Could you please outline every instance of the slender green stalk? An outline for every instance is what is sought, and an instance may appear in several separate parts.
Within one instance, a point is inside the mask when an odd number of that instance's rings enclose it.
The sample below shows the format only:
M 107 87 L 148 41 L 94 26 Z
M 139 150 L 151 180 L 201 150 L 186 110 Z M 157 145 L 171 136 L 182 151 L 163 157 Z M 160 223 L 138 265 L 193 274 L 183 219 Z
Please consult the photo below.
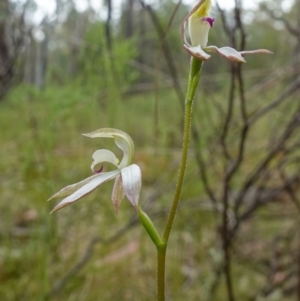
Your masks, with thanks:
M 180 165 L 178 177 L 177 184 L 170 212 L 166 225 L 163 238 L 160 245 L 156 245 L 157 249 L 157 301 L 165 301 L 165 266 L 167 245 L 178 205 L 182 189 L 186 166 L 189 144 L 191 123 L 192 117 L 192 107 L 194 98 L 196 91 L 200 78 L 200 74 L 202 62 L 192 57 L 191 60 L 190 71 L 188 83 L 188 87 L 185 105 L 184 123 L 183 142 L 181 163 Z
M 165 229 L 163 238 L 162 240 L 151 220 L 146 213 L 142 209 L 140 205 L 138 209 L 139 218 L 142 224 L 155 245 L 157 249 L 157 301 L 165 301 L 165 272 L 166 252 L 169 238 L 179 201 L 183 184 L 186 166 L 189 144 L 193 101 L 200 78 L 200 73 L 203 62 L 192 57 L 191 60 L 187 94 L 185 103 L 184 124 L 183 140 L 181 164 L 180 165 L 177 184 L 172 204 Z
M 157 300 L 160 301 L 164 301 L 165 299 L 165 266 L 166 250 L 167 244 L 165 244 L 158 247 L 157 248 Z
M 167 244 L 173 223 L 178 205 L 182 189 L 186 166 L 189 144 L 191 123 L 192 119 L 192 107 L 194 98 L 196 91 L 200 78 L 200 74 L 202 63 L 203 62 L 192 57 L 191 59 L 190 72 L 189 77 L 187 94 L 185 104 L 184 129 L 183 137 L 182 156 L 179 171 L 177 183 L 172 205 L 170 212 L 165 229 L 163 239 L 163 243 Z

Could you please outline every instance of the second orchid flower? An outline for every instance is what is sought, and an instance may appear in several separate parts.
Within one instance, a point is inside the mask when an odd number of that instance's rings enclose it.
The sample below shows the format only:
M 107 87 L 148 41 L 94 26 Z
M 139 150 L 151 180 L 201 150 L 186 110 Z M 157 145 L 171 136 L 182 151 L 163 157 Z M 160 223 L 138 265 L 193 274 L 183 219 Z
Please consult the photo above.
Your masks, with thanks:
M 196 58 L 200 60 L 208 60 L 211 56 L 207 52 L 214 52 L 227 59 L 231 61 L 242 63 L 246 62 L 242 55 L 263 53 L 268 54 L 272 54 L 272 52 L 268 50 L 264 49 L 260 49 L 247 51 L 240 51 L 240 52 L 233 48 L 227 46 L 219 48 L 216 46 L 207 46 L 208 38 L 209 31 L 213 26 L 215 19 L 209 16 L 209 12 L 211 7 L 211 0 L 201 0 L 184 19 L 182 23 L 181 33 L 184 44 L 186 51 Z M 187 32 L 189 38 L 191 43 L 188 42 L 187 37 Z M 188 30 L 186 30 L 186 26 L 188 23 Z
M 113 138 L 116 144 L 123 152 L 123 157 L 120 163 L 114 153 L 106 149 L 96 150 L 92 156 L 93 160 L 91 167 L 91 169 L 96 174 L 77 183 L 67 186 L 52 196 L 49 200 L 56 198 L 64 198 L 59 204 L 55 206 L 52 212 L 54 212 L 79 200 L 91 192 L 104 183 L 115 178 L 115 182 L 112 194 L 112 202 L 117 212 L 121 202 L 125 195 L 136 210 L 138 207 L 138 203 L 141 187 L 141 171 L 138 165 L 134 164 L 131 164 L 133 158 L 134 146 L 131 137 L 124 132 L 116 129 L 107 128 L 103 128 L 87 134 L 83 135 L 91 138 Z M 95 170 L 95 165 L 101 164 L 107 162 L 113 164 L 116 168 L 115 170 L 107 172 L 102 172 L 102 166 L 99 170 Z

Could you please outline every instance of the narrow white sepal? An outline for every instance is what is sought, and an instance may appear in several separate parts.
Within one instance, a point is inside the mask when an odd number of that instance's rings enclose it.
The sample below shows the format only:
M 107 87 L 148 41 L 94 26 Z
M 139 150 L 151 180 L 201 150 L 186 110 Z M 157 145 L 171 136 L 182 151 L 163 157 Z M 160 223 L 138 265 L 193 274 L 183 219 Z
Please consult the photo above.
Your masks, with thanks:
M 228 60 L 241 63 L 246 63 L 245 59 L 243 57 L 240 52 L 239 52 L 233 48 L 227 46 L 219 48 L 215 46 L 209 46 L 205 48 L 205 50 L 210 51 L 216 52 L 217 53 L 221 56 L 228 59 Z
M 256 54 L 273 54 L 273 52 L 269 50 L 265 49 L 258 49 L 254 50 L 247 50 L 239 52 L 243 55 Z
M 121 169 L 121 172 L 123 187 L 125 194 L 128 199 L 135 208 L 137 208 L 138 204 L 139 197 L 141 189 L 142 182 L 141 175 L 141 171 L 138 165 L 134 164 L 130 165 Z
M 52 199 L 65 197 L 70 195 L 75 192 L 75 191 L 79 189 L 87 183 L 91 181 L 93 179 L 98 176 L 98 174 L 87 178 L 77 183 L 69 185 L 63 188 L 48 199 L 48 201 L 52 200 Z
M 59 210 L 60 209 L 77 201 L 94 190 L 103 183 L 116 177 L 120 172 L 119 170 L 115 170 L 110 172 L 97 174 L 96 176 L 95 176 L 87 183 L 75 192 L 64 199 L 56 206 L 54 208 L 51 212 L 52 213 Z

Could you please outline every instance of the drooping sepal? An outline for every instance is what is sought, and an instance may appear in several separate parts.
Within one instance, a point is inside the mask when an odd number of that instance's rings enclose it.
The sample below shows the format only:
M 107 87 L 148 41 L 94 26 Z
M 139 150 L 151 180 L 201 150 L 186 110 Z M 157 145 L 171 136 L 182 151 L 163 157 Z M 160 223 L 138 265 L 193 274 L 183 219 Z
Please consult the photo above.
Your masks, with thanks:
M 123 199 L 125 195 L 123 187 L 122 179 L 121 175 L 118 175 L 115 180 L 113 189 L 111 199 L 113 204 L 115 208 L 116 213 L 118 213 L 118 210 Z

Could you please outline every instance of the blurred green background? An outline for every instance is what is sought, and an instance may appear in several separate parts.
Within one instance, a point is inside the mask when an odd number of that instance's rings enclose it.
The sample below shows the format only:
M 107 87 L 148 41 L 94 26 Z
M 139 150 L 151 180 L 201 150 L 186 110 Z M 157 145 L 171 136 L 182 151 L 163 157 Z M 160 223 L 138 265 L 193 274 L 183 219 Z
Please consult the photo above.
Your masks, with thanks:
M 0 7 L 0 300 L 8 301 L 59 300 L 63 301 L 126 300 L 155 300 L 155 248 L 138 222 L 131 205 L 124 200 L 117 216 L 110 200 L 113 183 L 107 183 L 79 202 L 53 215 L 48 215 L 55 203 L 45 201 L 61 188 L 90 176 L 91 155 L 96 149 L 107 148 L 121 155 L 111 139 L 92 140 L 80 135 L 104 127 L 118 128 L 128 133 L 135 141 L 135 162 L 142 168 L 143 184 L 140 202 L 161 232 L 171 202 L 179 164 L 182 139 L 183 103 L 189 67 L 189 56 L 183 49 L 180 34 L 181 21 L 195 3 L 180 4 L 169 0 L 146 2 L 131 0 L 101 2 L 64 0 L 42 2 L 31 0 L 0 0 Z M 228 228 L 235 233 L 230 245 L 231 273 L 235 300 L 300 300 L 299 166 L 300 158 L 300 94 L 300 4 L 300 0 L 278 1 L 260 1 L 250 7 L 246 1 L 235 1 L 235 6 L 226 6 L 224 1 L 214 2 L 212 13 L 216 21 L 209 38 L 209 45 L 244 47 L 248 49 L 266 48 L 275 52 L 272 56 L 262 55 L 246 57 L 247 63 L 240 68 L 215 55 L 203 67 L 201 83 L 195 99 L 193 136 L 181 203 L 170 240 L 167 265 L 167 300 L 188 300 L 219 301 L 228 300 L 224 269 L 224 247 L 222 243 L 222 216 L 224 209 L 224 183 L 228 169 L 239 156 L 241 133 L 245 127 L 241 105 L 246 102 L 246 120 L 259 116 L 249 127 L 240 165 L 230 180 L 227 200 Z M 242 190 L 260 166 L 259 174 Z M 275 106 L 260 116 L 260 109 Z M 236 208 L 240 193 L 241 205 Z M 237 24 L 239 15 L 243 24 Z M 231 121 L 226 129 L 226 119 Z

